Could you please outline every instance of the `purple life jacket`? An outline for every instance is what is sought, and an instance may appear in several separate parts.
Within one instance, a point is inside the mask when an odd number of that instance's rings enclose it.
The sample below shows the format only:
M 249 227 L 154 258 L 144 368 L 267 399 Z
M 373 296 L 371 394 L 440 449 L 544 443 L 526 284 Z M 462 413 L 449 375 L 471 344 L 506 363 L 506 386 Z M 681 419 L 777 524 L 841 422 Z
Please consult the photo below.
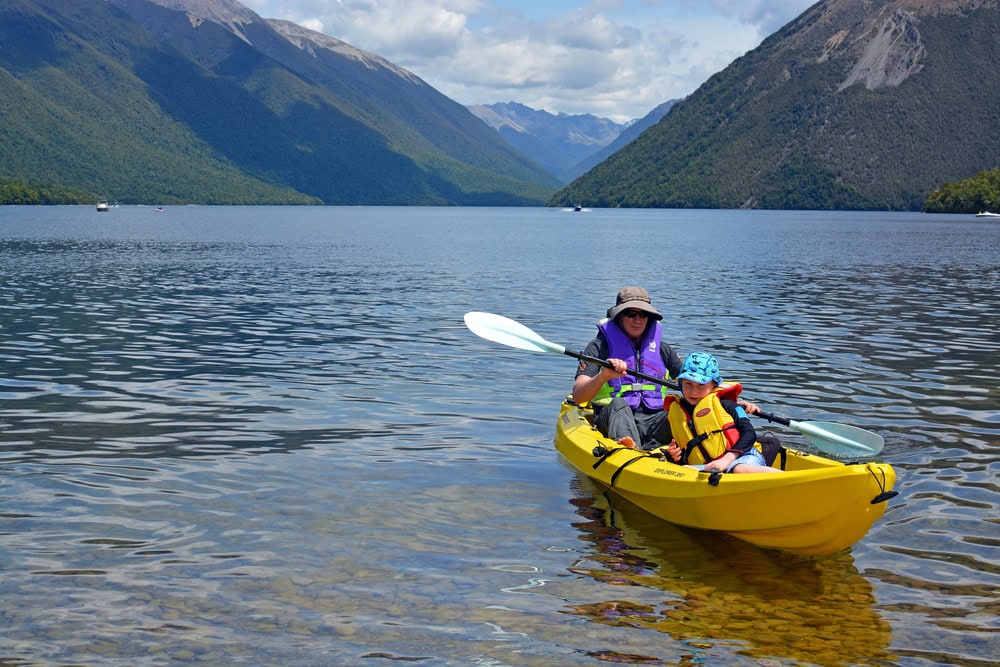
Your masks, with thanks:
M 632 340 L 612 319 L 598 326 L 608 344 L 609 349 L 608 358 L 617 358 L 626 361 L 629 369 L 665 379 L 669 373 L 660 352 L 662 329 L 660 321 L 654 321 L 645 331 L 637 349 Z M 630 374 L 625 377 L 609 380 L 591 402 L 595 404 L 607 404 L 613 397 L 622 396 L 633 410 L 639 407 L 640 403 L 650 410 L 663 410 L 664 397 L 667 392 L 664 386 L 642 381 Z

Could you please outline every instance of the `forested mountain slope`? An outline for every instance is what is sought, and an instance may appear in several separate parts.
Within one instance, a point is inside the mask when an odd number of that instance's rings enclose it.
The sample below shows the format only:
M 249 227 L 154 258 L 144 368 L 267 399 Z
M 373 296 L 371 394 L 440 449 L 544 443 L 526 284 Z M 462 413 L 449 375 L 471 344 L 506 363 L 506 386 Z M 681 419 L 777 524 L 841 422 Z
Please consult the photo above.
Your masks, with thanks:
M 0 9 L 0 179 L 78 188 L 124 202 L 396 204 L 539 204 L 550 196 L 559 181 L 508 145 L 459 104 L 442 95 L 410 72 L 328 37 L 285 22 L 267 21 L 233 0 L 5 0 Z

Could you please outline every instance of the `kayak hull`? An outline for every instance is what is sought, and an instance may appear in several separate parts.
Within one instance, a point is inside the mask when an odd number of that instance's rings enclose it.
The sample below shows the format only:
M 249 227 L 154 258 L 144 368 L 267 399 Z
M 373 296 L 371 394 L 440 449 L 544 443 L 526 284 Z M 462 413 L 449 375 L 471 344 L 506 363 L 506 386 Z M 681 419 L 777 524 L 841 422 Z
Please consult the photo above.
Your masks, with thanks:
M 887 463 L 845 463 L 788 448 L 784 472 L 713 475 L 661 460 L 655 454 L 627 449 L 602 436 L 588 420 L 592 410 L 566 402 L 562 407 L 557 425 L 555 443 L 557 450 L 576 468 L 589 477 L 657 517 L 681 526 L 725 532 L 756 545 L 811 556 L 821 556 L 836 553 L 859 541 L 885 512 L 895 481 L 895 472 Z

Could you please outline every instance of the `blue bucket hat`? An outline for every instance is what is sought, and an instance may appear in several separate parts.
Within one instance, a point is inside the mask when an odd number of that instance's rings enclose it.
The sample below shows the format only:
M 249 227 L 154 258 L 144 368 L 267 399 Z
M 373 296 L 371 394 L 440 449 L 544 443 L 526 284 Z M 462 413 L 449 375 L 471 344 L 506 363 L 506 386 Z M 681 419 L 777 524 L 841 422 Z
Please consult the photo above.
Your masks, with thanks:
M 722 383 L 722 379 L 717 360 L 710 354 L 703 352 L 693 352 L 685 358 L 677 378 L 678 382 L 684 378 L 701 385 L 713 381 L 718 385 Z

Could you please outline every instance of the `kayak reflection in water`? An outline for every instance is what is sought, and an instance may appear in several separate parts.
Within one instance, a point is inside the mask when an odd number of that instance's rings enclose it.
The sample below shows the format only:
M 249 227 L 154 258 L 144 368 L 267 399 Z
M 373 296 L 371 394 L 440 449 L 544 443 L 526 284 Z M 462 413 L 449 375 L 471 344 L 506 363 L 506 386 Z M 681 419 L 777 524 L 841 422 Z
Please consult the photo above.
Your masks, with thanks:
M 571 573 L 594 582 L 596 589 L 580 588 L 581 594 L 569 600 L 566 613 L 582 617 L 595 624 L 614 628 L 617 645 L 628 646 L 630 655 L 641 654 L 647 659 L 617 660 L 631 664 L 691 664 L 678 661 L 678 651 L 695 652 L 693 663 L 716 664 L 749 664 L 745 658 L 767 664 L 839 665 L 844 664 L 894 664 L 899 657 L 890 653 L 891 625 L 879 614 L 872 584 L 860 574 L 847 550 L 820 560 L 755 547 L 727 535 L 678 527 L 664 522 L 585 479 L 572 479 L 571 502 L 580 520 L 571 523 L 585 545 L 583 557 L 570 568 Z M 588 646 L 582 632 L 577 639 L 585 648 L 606 649 L 606 644 Z M 650 630 L 670 637 L 676 644 L 644 634 Z M 651 590 L 661 591 L 659 598 L 646 594 Z

